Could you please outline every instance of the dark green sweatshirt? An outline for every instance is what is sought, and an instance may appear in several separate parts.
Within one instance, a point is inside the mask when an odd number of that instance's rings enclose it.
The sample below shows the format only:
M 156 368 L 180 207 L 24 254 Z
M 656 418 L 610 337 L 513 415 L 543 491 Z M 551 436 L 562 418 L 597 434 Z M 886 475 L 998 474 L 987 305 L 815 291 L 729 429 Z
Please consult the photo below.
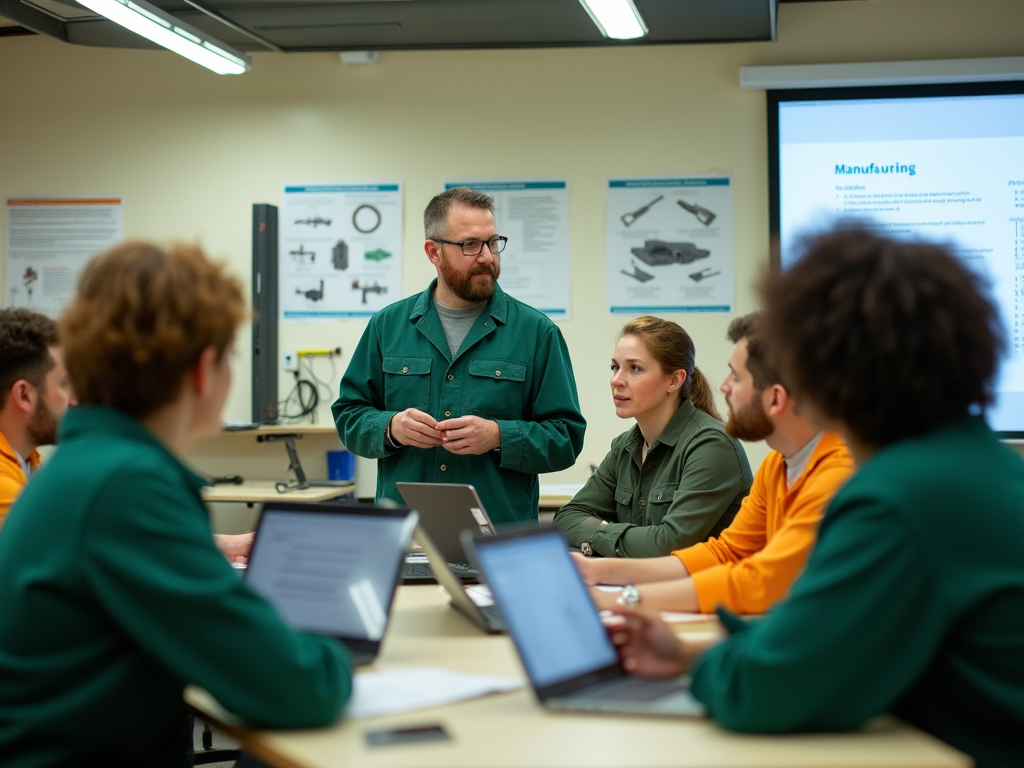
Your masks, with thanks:
M 29 483 L 0 532 L 0 764 L 6 768 L 37 768 L 75 764 L 163 766 L 180 757 L 184 684 L 195 683 L 211 692 L 223 705 L 254 724 L 273 727 L 319 726 L 336 719 L 351 690 L 351 669 L 346 652 L 332 639 L 295 632 L 284 625 L 270 604 L 247 587 L 215 547 L 200 492 L 203 481 L 190 472 L 135 420 L 105 407 L 79 407 L 66 414 L 56 455 Z
M 1024 465 L 1019 456 L 999 443 L 980 419 L 964 417 L 927 435 L 895 444 L 877 452 L 837 494 L 822 521 L 818 543 L 789 598 L 762 621 L 753 623 L 704 655 L 693 671 L 693 690 L 716 720 L 732 729 L 761 732 L 851 729 L 887 710 L 973 756 L 980 768 L 1018 767 L 1024 764 Z

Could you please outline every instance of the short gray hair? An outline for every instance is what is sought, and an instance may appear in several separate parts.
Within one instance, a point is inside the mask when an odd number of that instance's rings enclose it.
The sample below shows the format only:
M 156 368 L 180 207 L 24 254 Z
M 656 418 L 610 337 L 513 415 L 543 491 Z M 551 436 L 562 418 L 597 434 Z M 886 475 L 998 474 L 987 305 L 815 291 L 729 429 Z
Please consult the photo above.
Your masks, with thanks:
M 437 195 L 429 202 L 424 212 L 424 228 L 426 240 L 434 240 L 445 237 L 448 230 L 448 215 L 453 203 L 481 209 L 486 209 L 493 214 L 494 206 L 493 198 L 485 194 L 466 187 L 455 187 Z

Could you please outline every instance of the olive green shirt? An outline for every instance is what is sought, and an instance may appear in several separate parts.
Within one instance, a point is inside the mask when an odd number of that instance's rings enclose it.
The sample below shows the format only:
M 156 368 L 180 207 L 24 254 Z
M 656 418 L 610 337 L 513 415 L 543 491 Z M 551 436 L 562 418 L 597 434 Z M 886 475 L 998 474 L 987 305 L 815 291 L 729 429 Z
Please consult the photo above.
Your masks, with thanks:
M 162 767 L 180 764 L 186 711 L 182 698 L 184 685 L 192 682 L 206 689 L 229 709 L 256 725 L 267 727 L 317 727 L 335 721 L 351 690 L 350 663 L 347 653 L 334 639 L 294 631 L 284 624 L 270 603 L 250 589 L 216 548 L 200 492 L 203 481 L 185 467 L 136 420 L 108 408 L 85 406 L 70 410 L 62 423 L 60 447 L 15 503 L 0 536 L 0 764 L 6 768 L 46 768 L 73 765 Z
M 391 305 L 373 315 L 341 380 L 339 397 L 331 409 L 344 447 L 360 456 L 378 459 L 377 501 L 385 497 L 403 504 L 396 482 L 472 483 L 495 524 L 538 519 L 539 474 L 571 467 L 582 448 L 585 428 L 568 351 L 558 327 L 542 313 L 505 294 L 499 285 L 455 354 L 451 350 L 432 298 L 436 278 L 426 290 Z M 438 421 L 469 415 L 495 420 L 500 430 L 501 448 L 479 455 L 456 455 L 440 447 L 425 449 L 407 446 L 392 451 L 385 446 L 385 427 L 396 412 L 415 407 Z
M 574 499 L 556 514 L 555 523 L 561 527 L 573 548 L 588 540 L 596 553 L 606 556 L 641 557 L 661 556 L 716 536 L 731 523 L 752 483 L 752 474 L 743 449 L 726 434 L 723 423 L 694 407 L 693 402 L 686 398 L 648 451 L 646 461 L 642 462 L 643 436 L 638 426 L 616 437 L 605 459 Z

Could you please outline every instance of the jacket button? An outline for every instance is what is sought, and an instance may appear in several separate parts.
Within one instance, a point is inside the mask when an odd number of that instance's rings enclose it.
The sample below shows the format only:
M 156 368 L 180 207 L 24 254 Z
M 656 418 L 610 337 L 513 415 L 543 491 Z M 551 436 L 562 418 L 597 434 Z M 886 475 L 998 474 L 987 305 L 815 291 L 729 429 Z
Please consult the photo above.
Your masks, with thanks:
M 450 417 L 451 416 L 451 412 L 449 411 L 445 411 L 444 414 L 446 417 Z
M 645 500 L 643 499 L 641 499 L 639 503 L 640 506 L 643 507 L 645 506 Z
M 489 323 L 485 322 L 484 325 L 485 328 L 489 327 Z
M 662 494 L 659 494 L 656 500 L 658 501 L 662 500 Z
M 409 369 L 408 366 L 403 366 L 402 371 L 404 373 L 408 373 Z
M 447 468 L 445 464 L 441 464 L 443 465 L 440 465 L 440 469 L 443 473 L 444 470 L 445 472 Z
M 495 376 L 498 377 L 502 376 L 501 375 L 501 371 L 500 370 L 496 370 L 495 372 Z
M 450 381 L 454 380 L 454 375 L 450 374 L 448 374 L 447 379 Z

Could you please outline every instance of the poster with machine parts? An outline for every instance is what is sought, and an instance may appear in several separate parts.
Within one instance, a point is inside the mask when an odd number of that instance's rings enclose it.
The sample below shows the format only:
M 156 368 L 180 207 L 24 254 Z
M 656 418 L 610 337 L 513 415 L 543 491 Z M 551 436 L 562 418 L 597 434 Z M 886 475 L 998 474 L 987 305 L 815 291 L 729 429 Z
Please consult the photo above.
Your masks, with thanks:
M 699 177 L 616 178 L 609 180 L 607 191 L 606 236 L 607 260 L 607 300 L 610 314 L 657 314 L 677 312 L 732 312 L 735 292 L 734 279 L 733 190 L 729 176 Z
M 123 202 L 120 196 L 74 198 L 38 197 L 11 198 L 7 200 L 5 277 L 4 306 L 27 308 L 55 317 L 72 301 L 80 271 L 91 257 L 116 245 L 123 240 Z
M 569 282 L 569 209 L 568 188 L 566 180 L 505 179 L 445 181 L 445 189 L 465 186 L 494 197 L 497 233 L 509 238 L 500 260 L 500 283 L 504 291 L 556 320 L 569 320 L 570 287 Z
M 401 297 L 402 211 L 402 183 L 395 181 L 329 181 L 285 184 L 279 215 L 279 301 L 281 321 L 291 323 L 367 317 Z

